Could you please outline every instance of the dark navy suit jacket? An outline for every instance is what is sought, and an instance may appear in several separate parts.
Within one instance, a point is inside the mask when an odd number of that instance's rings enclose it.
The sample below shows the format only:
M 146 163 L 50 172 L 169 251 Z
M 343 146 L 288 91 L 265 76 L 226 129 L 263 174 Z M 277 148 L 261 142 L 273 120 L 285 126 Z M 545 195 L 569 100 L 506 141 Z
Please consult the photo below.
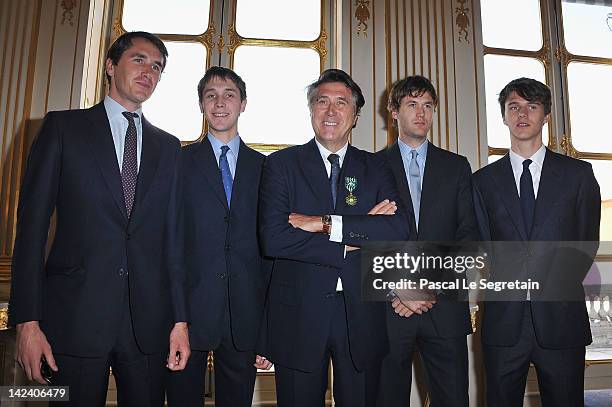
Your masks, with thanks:
M 260 232 L 265 254 L 276 259 L 271 279 L 264 328 L 267 334 L 266 354 L 277 364 L 304 371 L 313 371 L 323 357 L 329 330 L 333 303 L 328 297 L 336 292 L 337 278 L 341 278 L 343 284 L 351 358 L 359 371 L 377 364 L 388 351 L 385 322 L 384 303 L 365 302 L 361 300 L 360 251 L 344 253 L 344 245 L 361 246 L 364 242 L 376 240 L 406 240 L 409 235 L 402 209 L 392 216 L 370 216 L 365 214 L 383 199 L 397 200 L 398 196 L 393 177 L 383 160 L 373 154 L 349 146 L 341 169 L 337 198 L 337 206 L 334 211 L 329 181 L 320 153 L 313 139 L 305 145 L 291 147 L 272 154 L 267 158 L 262 181 L 261 198 Z M 331 242 L 327 234 L 306 232 L 292 227 L 288 222 L 288 215 L 293 212 L 308 215 L 338 214 L 343 216 L 343 243 Z M 345 177 L 356 177 L 357 186 L 353 193 L 357 199 L 356 205 L 350 206 L 345 201 L 348 194 L 345 184 Z
M 90 109 L 52 112 L 47 115 L 31 149 L 21 191 L 13 262 L 10 316 L 12 324 L 38 319 L 54 352 L 87 357 L 100 356 L 108 352 L 115 343 L 120 323 L 129 305 L 136 341 L 144 353 L 167 352 L 169 334 L 174 322 L 187 321 L 177 227 L 178 168 L 180 145 L 178 139 L 152 125 L 143 118 L 142 151 L 134 205 L 129 221 L 127 216 L 118 162 L 104 105 L 100 103 Z M 49 256 L 45 261 L 45 250 L 51 215 L 56 210 L 55 236 Z
M 257 217 L 260 180 L 265 156 L 241 142 L 233 184 L 231 203 L 229 208 L 223 187 L 219 168 L 209 140 L 205 138 L 200 142 L 189 145 L 183 148 L 184 210 L 185 261 L 187 277 L 187 287 L 191 319 L 190 332 L 190 344 L 193 349 L 202 351 L 215 349 L 220 343 L 224 331 L 223 326 L 227 311 L 231 320 L 231 328 L 234 345 L 240 350 L 254 350 L 259 332 L 271 262 L 265 262 L 262 258 L 257 236 Z
M 420 241 L 439 241 L 443 242 L 466 241 L 478 241 L 479 237 L 474 211 L 470 165 L 466 158 L 439 148 L 430 143 L 427 147 L 427 154 L 423 179 L 418 232 L 410 238 Z M 442 294 L 430 312 L 436 330 L 441 337 L 452 337 L 471 333 L 468 302 L 464 301 L 457 302 L 453 299 L 446 300 Z M 417 231 L 409 187 L 399 147 L 397 143 L 380 152 L 388 161 L 393 171 L 400 195 L 413 231 Z
M 497 161 L 484 167 L 474 174 L 474 180 L 477 214 L 483 240 L 500 241 L 576 241 L 597 242 L 599 238 L 601 204 L 599 187 L 589 163 L 555 153 L 547 149 L 541 174 L 531 235 L 525 231 L 517 188 L 508 154 Z M 588 318 L 584 301 L 537 301 L 538 293 L 534 291 L 531 305 L 535 333 L 540 346 L 553 349 L 585 346 L 592 341 Z M 482 333 L 482 343 L 499 346 L 513 346 L 518 342 L 522 323 L 524 302 L 487 302 L 484 306 Z M 588 260 L 571 272 L 579 274 L 575 283 L 580 284 L 591 264 Z M 597 250 L 596 242 L 589 249 Z M 549 272 L 544 269 L 537 272 Z M 567 259 L 574 262 L 578 259 Z

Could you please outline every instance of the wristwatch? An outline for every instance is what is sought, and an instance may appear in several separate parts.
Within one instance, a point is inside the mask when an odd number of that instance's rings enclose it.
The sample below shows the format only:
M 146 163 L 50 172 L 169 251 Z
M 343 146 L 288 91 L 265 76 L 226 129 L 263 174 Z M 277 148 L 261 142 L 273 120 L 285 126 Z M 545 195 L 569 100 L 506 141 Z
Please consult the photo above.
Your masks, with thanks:
M 329 235 L 331 234 L 332 223 L 332 219 L 331 215 L 323 215 L 321 218 L 323 226 L 323 232 Z

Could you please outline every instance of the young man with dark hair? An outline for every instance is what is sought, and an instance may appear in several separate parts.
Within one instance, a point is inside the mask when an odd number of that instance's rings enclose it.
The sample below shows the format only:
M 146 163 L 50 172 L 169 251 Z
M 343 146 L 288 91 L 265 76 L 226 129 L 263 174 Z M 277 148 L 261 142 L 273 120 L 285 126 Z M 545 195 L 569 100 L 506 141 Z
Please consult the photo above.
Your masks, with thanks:
M 542 127 L 550 119 L 551 93 L 546 85 L 530 78 L 521 78 L 512 81 L 500 92 L 499 101 L 504 123 L 509 128 L 511 147 L 509 153 L 497 161 L 484 167 L 474 174 L 477 214 L 483 240 L 500 241 L 560 241 L 587 242 L 596 249 L 599 238 L 600 212 L 600 192 L 590 164 L 550 151 L 542 144 Z M 537 373 L 541 399 L 544 406 L 583 406 L 585 346 L 592 341 L 585 301 L 540 301 L 538 291 L 529 291 L 519 301 L 485 302 L 481 333 L 486 377 L 487 405 L 492 406 L 515 406 L 523 404 L 525 386 L 530 363 L 534 363 Z M 582 290 L 580 284 L 592 263 L 592 258 L 580 263 L 577 270 L 554 269 L 553 273 L 577 273 L 581 277 L 576 279 L 577 289 Z M 527 253 L 525 270 L 515 269 L 516 275 L 547 272 L 530 269 L 529 260 L 535 254 Z
M 209 131 L 204 140 L 185 146 L 182 153 L 184 170 L 180 172 L 183 183 L 184 245 L 188 301 L 191 319 L 189 332 L 192 354 L 185 371 L 169 373 L 168 402 L 170 407 L 202 406 L 204 398 L 204 383 L 208 351 L 214 351 L 215 403 L 217 407 L 251 407 L 257 367 L 266 369 L 272 365 L 265 358 L 255 354 L 269 274 L 270 263 L 262 258 L 257 237 L 257 215 L 260 179 L 265 156 L 247 146 L 241 139 L 238 132 L 238 121 L 247 104 L 245 83 L 233 70 L 216 66 L 208 69 L 197 88 L 201 111 L 205 116 Z
M 339 69 L 325 70 L 308 90 L 311 120 L 315 138 L 306 144 L 287 148 L 270 155 L 266 161 L 261 187 L 260 234 L 265 254 L 275 259 L 266 308 L 265 333 L 267 339 L 265 352 L 275 364 L 278 407 L 324 407 L 328 378 L 329 360 L 333 361 L 335 403 L 341 407 L 369 407 L 375 404 L 379 379 L 380 362 L 388 350 L 384 317 L 384 304 L 361 301 L 360 257 L 357 248 L 369 240 L 402 240 L 409 237 L 403 216 L 396 213 L 397 192 L 390 172 L 379 157 L 348 145 L 348 139 L 364 101 L 361 91 L 349 75 Z
M 105 406 L 110 366 L 116 381 L 119 405 L 140 406 L 164 406 L 165 364 L 172 370 L 184 369 L 189 353 L 187 321 L 178 231 L 178 176 L 180 144 L 175 137 L 153 126 L 143 117 L 141 106 L 153 93 L 165 65 L 167 51 L 160 40 L 148 33 L 136 32 L 122 35 L 111 48 L 106 63 L 106 74 L 109 79 L 109 92 L 104 101 L 89 109 L 49 112 L 31 149 L 21 191 L 13 264 L 10 317 L 17 330 L 17 359 L 29 378 L 44 384 L 46 379 L 56 386 L 70 386 L 70 406 Z M 56 212 L 55 236 L 49 256 L 45 261 L 45 249 L 51 215 Z M 42 363 L 50 365 L 51 377 L 42 377 Z
M 434 146 L 427 138 L 432 125 L 438 98 L 434 87 L 428 79 L 422 76 L 411 76 L 397 82 L 391 89 L 387 106 L 398 129 L 399 137 L 398 142 L 378 154 L 385 157 L 393 171 L 402 202 L 408 215 L 409 229 L 414 232 L 410 239 L 421 241 L 476 241 L 478 237 L 472 195 L 471 168 L 466 158 Z M 418 348 L 427 376 L 428 393 L 432 406 L 468 406 L 468 363 L 466 335 L 471 333 L 468 302 L 456 300 L 456 292 L 425 295 L 397 291 L 398 296 L 387 309 L 387 326 L 391 351 L 382 366 L 379 406 L 409 406 L 412 375 L 412 357 Z

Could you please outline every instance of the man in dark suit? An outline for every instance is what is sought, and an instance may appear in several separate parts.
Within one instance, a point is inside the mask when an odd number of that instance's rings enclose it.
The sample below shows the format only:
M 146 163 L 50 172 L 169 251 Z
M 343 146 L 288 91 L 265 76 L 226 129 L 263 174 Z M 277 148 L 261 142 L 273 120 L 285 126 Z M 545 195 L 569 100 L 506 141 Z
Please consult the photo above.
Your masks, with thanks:
M 164 404 L 165 361 L 170 369 L 183 369 L 189 354 L 186 311 L 177 234 L 179 140 L 153 126 L 142 116 L 141 105 L 154 91 L 166 62 L 167 50 L 158 37 L 145 32 L 132 32 L 120 36 L 107 52 L 106 74 L 110 84 L 109 96 L 90 109 L 48 113 L 31 150 L 21 192 L 13 264 L 10 317 L 17 330 L 17 358 L 29 378 L 42 384 L 41 363 L 47 363 L 53 371 L 50 383 L 70 387 L 70 406 L 104 406 L 110 365 L 117 384 L 119 406 L 160 406 Z M 55 237 L 46 263 L 45 250 L 51 215 L 56 212 Z
M 263 261 L 257 238 L 257 214 L 260 179 L 264 161 L 263 155 L 246 146 L 238 134 L 238 120 L 246 105 L 246 84 L 233 70 L 216 66 L 210 68 L 198 84 L 199 104 L 208 124 L 209 132 L 203 140 L 184 147 L 182 154 L 183 201 L 186 278 L 189 295 L 191 356 L 185 371 L 169 373 L 168 402 L 171 407 L 201 406 L 204 399 L 204 382 L 208 350 L 214 350 L 215 394 L 215 406 L 220 407 L 251 406 L 257 367 L 268 368 L 272 364 L 254 353 L 258 337 L 269 273 L 268 263 Z
M 417 232 L 411 239 L 422 241 L 438 241 L 442 242 L 479 240 L 473 204 L 470 166 L 466 158 L 439 148 L 428 142 L 427 136 L 431 128 L 438 99 L 435 89 L 427 78 L 420 76 L 411 76 L 396 82 L 389 95 L 388 108 L 397 126 L 399 137 L 397 143 L 379 153 L 385 157 L 391 166 L 412 230 Z M 387 309 L 387 324 L 390 346 L 390 353 L 383 362 L 379 406 L 409 406 L 412 375 L 412 358 L 414 351 L 418 349 L 427 374 L 428 392 L 432 406 L 468 406 L 468 364 L 466 335 L 471 333 L 468 303 L 443 293 L 428 297 L 423 294 L 414 295 L 398 290 L 398 296 Z
M 542 143 L 542 127 L 549 120 L 551 108 L 551 93 L 547 86 L 533 79 L 521 78 L 512 81 L 500 92 L 499 101 L 503 119 L 510 131 L 511 149 L 506 156 L 474 173 L 477 215 L 483 240 L 502 241 L 591 241 L 596 248 L 599 237 L 600 211 L 600 192 L 590 164 L 549 151 Z M 584 368 L 585 346 L 592 341 L 585 304 L 581 301 L 538 301 L 538 292 L 528 291 L 520 301 L 487 302 L 484 307 L 482 337 L 487 387 L 488 406 L 522 406 L 527 375 L 530 363 L 535 364 L 543 406 L 583 406 Z M 580 283 L 592 263 L 592 258 L 571 272 L 580 274 L 577 285 L 581 291 Z M 546 270 L 526 270 L 530 273 L 546 272 Z
M 266 353 L 275 364 L 278 406 L 323 406 L 327 386 L 329 360 L 333 362 L 334 381 L 333 390 L 337 406 L 372 406 L 375 402 L 378 384 L 380 361 L 387 351 L 383 303 L 364 302 L 361 298 L 360 255 L 356 249 L 366 241 L 379 240 L 402 240 L 408 238 L 408 230 L 402 216 L 395 214 L 397 194 L 392 175 L 382 160 L 372 154 L 349 146 L 348 139 L 364 101 L 360 88 L 344 70 L 328 69 L 308 89 L 308 99 L 315 138 L 306 144 L 285 149 L 269 156 L 266 162 L 260 194 L 261 198 L 260 232 L 265 254 L 275 259 L 269 292 L 265 325 L 267 338 Z

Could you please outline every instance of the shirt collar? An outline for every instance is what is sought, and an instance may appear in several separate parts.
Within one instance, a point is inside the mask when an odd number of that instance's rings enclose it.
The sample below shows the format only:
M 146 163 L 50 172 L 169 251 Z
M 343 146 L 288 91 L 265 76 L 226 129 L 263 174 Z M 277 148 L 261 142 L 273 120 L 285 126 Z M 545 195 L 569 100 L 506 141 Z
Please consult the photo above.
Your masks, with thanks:
M 121 114 L 128 110 L 119 103 L 109 96 L 104 97 L 104 105 L 108 118 L 112 119 L 116 117 L 125 117 Z M 142 118 L 142 108 L 140 108 L 131 113 L 139 114 L 137 120 Z
M 227 145 L 232 153 L 237 157 L 240 146 L 240 138 L 239 133 L 234 137 L 226 144 L 223 143 L 212 134 L 213 133 L 208 132 L 207 136 L 216 154 L 218 151 L 220 155 L 220 150 L 223 145 Z
M 418 147 L 416 149 L 410 146 L 404 142 L 400 139 L 398 139 L 398 144 L 402 157 L 410 158 L 410 151 L 416 150 L 418 155 L 417 158 L 425 159 L 427 154 L 428 146 L 429 143 L 427 139 Z
M 522 164 L 525 159 L 531 159 L 533 163 L 534 163 L 540 168 L 542 168 L 545 157 L 546 152 L 546 148 L 543 143 L 540 148 L 530 157 L 526 158 L 522 157 L 511 149 L 510 148 L 509 155 L 511 163 L 514 168 L 521 168 Z
M 319 150 L 321 156 L 325 163 L 329 162 L 328 161 L 328 156 L 334 153 L 327 149 L 315 138 L 315 142 Z M 348 141 L 342 148 L 335 153 L 339 156 L 339 161 L 341 167 L 348 148 Z

